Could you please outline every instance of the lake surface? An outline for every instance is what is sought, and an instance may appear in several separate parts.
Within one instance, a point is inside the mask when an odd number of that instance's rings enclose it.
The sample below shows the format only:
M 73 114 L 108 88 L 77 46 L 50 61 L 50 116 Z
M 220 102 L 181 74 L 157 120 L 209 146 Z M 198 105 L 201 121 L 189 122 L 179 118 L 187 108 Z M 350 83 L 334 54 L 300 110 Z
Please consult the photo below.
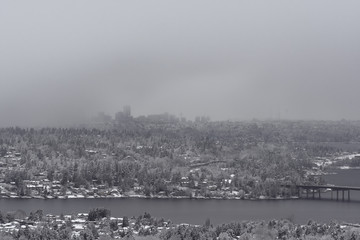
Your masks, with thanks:
M 164 217 L 165 220 L 169 219 L 176 223 L 180 223 L 203 224 L 207 218 L 210 218 L 211 223 L 215 225 L 232 221 L 253 220 L 263 220 L 289 218 L 298 223 L 305 223 L 310 219 L 322 222 L 329 222 L 333 220 L 343 221 L 356 223 L 360 222 L 360 192 L 351 191 L 351 195 L 352 201 L 346 202 L 330 200 L 330 193 L 322 194 L 323 200 L 300 199 L 292 200 L 202 200 L 180 199 L 68 199 L 64 200 L 58 199 L 49 200 L 33 199 L 0 199 L 0 209 L 2 212 L 24 210 L 27 214 L 38 209 L 43 209 L 45 213 L 59 214 L 61 213 L 68 214 L 82 212 L 89 212 L 90 208 L 103 207 L 110 209 L 112 216 L 122 217 L 123 216 L 138 216 L 146 211 L 157 217 Z M 338 175 L 329 175 L 325 176 L 326 181 L 333 184 L 344 185 L 360 186 L 360 170 L 337 170 Z
M 330 171 L 336 173 L 337 174 L 333 174 L 325 175 L 324 178 L 327 183 L 339 185 L 344 186 L 356 186 L 360 187 L 360 169 L 350 169 L 346 170 L 336 169 L 338 170 L 334 170 Z

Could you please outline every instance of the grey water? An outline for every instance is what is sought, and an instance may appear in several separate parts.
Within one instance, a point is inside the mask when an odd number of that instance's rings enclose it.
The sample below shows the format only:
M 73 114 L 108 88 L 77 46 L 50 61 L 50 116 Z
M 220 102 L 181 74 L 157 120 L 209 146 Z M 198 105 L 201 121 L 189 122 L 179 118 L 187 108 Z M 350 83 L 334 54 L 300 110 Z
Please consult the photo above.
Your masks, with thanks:
M 127 217 L 136 216 L 148 212 L 153 216 L 178 223 L 203 224 L 208 217 L 213 225 L 235 221 L 252 220 L 290 219 L 294 222 L 304 224 L 311 220 L 315 220 L 321 222 L 329 222 L 333 220 L 356 223 L 360 223 L 360 193 L 351 192 L 351 201 L 340 201 L 330 200 L 329 193 L 323 194 L 322 200 L 312 199 L 276 200 L 216 200 L 172 199 L 141 199 L 137 198 L 105 199 L 53 199 L 49 200 L 35 199 L 0 199 L 0 210 L 3 212 L 22 210 L 27 213 L 41 209 L 46 213 L 57 214 L 69 214 L 83 212 L 89 212 L 90 209 L 98 207 L 104 207 L 111 210 L 111 215 L 116 217 L 129 216 Z M 325 180 L 332 184 L 345 185 L 360 186 L 360 170 L 337 170 L 335 175 L 328 175 L 324 176 Z

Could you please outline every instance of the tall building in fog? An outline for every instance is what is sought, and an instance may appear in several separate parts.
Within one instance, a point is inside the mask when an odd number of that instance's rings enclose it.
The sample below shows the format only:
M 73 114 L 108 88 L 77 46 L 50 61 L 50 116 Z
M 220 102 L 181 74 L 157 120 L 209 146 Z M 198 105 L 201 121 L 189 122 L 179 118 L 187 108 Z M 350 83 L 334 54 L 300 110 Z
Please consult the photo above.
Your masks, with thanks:
M 120 122 L 122 121 L 131 119 L 131 107 L 128 105 L 127 105 L 123 107 L 123 111 L 121 113 L 121 111 L 116 113 L 115 116 L 115 121 Z
M 127 105 L 123 107 L 123 112 L 125 116 L 130 117 L 131 115 L 131 106 Z

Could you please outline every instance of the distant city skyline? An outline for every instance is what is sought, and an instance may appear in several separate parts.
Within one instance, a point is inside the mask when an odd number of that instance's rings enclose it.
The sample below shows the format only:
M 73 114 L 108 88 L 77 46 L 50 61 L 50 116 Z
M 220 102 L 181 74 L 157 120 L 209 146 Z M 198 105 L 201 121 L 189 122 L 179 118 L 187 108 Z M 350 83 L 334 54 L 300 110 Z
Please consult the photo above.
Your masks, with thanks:
M 101 111 L 113 115 L 125 105 L 132 105 L 132 116 L 164 112 L 193 119 L 197 116 L 209 116 L 212 120 L 289 119 L 334 120 L 346 119 L 353 120 L 360 119 L 360 112 L 357 105 L 360 86 L 360 31 L 359 1 L 338 2 L 329 0 L 291 2 L 287 1 L 231 1 L 221 2 L 204 0 L 171 2 L 162 0 L 143 3 L 111 1 L 101 2 L 90 0 L 51 2 L 43 0 L 29 2 L 4 1 L 0 9 L 0 53 L 0 126 L 52 126 L 82 122 Z

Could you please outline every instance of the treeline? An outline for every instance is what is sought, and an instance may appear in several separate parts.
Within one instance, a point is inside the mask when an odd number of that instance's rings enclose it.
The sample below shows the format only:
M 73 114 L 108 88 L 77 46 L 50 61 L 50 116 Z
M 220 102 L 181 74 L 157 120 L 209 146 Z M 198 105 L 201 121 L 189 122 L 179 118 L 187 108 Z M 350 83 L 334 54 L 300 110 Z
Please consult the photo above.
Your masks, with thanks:
M 133 222 L 131 228 L 127 217 L 122 218 L 122 223 L 119 224 L 118 220 L 111 220 L 109 211 L 103 208 L 99 209 L 92 209 L 89 213 L 88 221 L 85 223 L 85 228 L 75 235 L 73 233 L 73 226 L 70 220 L 63 221 L 60 227 L 55 223 L 59 220 L 51 220 L 43 218 L 41 209 L 35 212 L 37 219 L 31 219 L 34 214 L 21 218 L 25 227 L 21 227 L 18 231 L 11 233 L 0 232 L 1 239 L 8 240 L 37 240 L 41 239 L 46 240 L 65 240 L 69 239 L 78 240 L 82 240 L 101 239 L 106 240 L 115 239 L 115 234 L 117 239 L 135 239 L 172 240 L 176 239 L 189 240 L 225 240 L 236 239 L 245 240 L 256 239 L 307 240 L 313 240 L 317 239 L 328 240 L 337 240 L 335 239 L 347 240 L 360 239 L 360 226 L 355 224 L 340 224 L 334 221 L 327 223 L 318 223 L 311 220 L 304 224 L 298 224 L 286 219 L 281 220 L 259 221 L 246 221 L 229 223 L 213 226 L 208 218 L 202 226 L 185 224 L 177 225 L 171 225 L 163 219 L 157 219 L 146 213 L 130 220 Z M 36 220 L 37 224 L 36 227 L 29 228 L 28 224 L 34 224 Z
M 98 150 L 112 155 L 120 159 L 126 157 L 129 151 L 150 157 L 174 157 L 174 152 L 183 154 L 190 150 L 199 154 L 210 154 L 220 157 L 228 151 L 240 151 L 256 146 L 260 143 L 280 145 L 286 145 L 290 147 L 305 147 L 311 149 L 311 154 L 316 155 L 330 153 L 341 149 L 341 147 L 318 144 L 336 142 L 341 143 L 360 142 L 360 122 L 341 121 L 337 122 L 315 121 L 278 121 L 228 122 L 209 122 L 201 124 L 190 123 L 186 125 L 174 123 L 171 127 L 167 125 L 156 125 L 151 128 L 139 123 L 136 129 L 120 129 L 114 128 L 110 129 L 64 128 L 44 128 L 40 129 L 8 128 L 0 128 L 0 157 L 5 155 L 10 147 L 15 147 L 25 159 L 34 158 L 41 160 L 45 158 L 74 158 L 78 159 L 83 157 L 90 158 L 87 149 Z
M 161 149 L 156 148 L 166 145 L 173 148 L 182 147 L 189 145 L 199 151 L 215 151 L 218 140 L 223 146 L 236 146 L 243 148 L 250 144 L 262 142 L 263 143 L 302 143 L 341 142 L 345 143 L 354 142 L 360 142 L 360 122 L 356 121 L 267 121 L 234 122 L 222 121 L 224 122 L 208 122 L 201 124 L 194 123 L 166 125 L 158 124 L 150 127 L 139 123 L 134 129 L 118 128 L 105 129 L 71 128 L 46 128 L 38 129 L 28 128 L 26 129 L 17 127 L 0 129 L 0 153 L 4 156 L 6 146 L 12 146 L 19 145 L 23 146 L 22 150 L 26 151 L 31 149 L 31 147 L 47 146 L 47 149 L 37 149 L 45 156 L 49 157 L 52 150 L 59 151 L 64 155 L 70 148 L 78 159 L 79 158 L 86 155 L 85 148 L 95 148 L 105 149 L 109 151 L 115 150 L 119 147 L 116 143 L 122 144 L 127 143 L 127 147 L 136 148 L 137 145 L 150 146 L 152 148 L 145 148 L 142 150 L 153 156 L 160 156 Z
M 267 240 L 265 239 L 300 240 L 305 239 L 309 240 L 321 239 L 326 240 L 341 239 L 345 240 L 360 239 L 360 226 L 342 226 L 338 223 L 334 222 L 327 224 L 318 223 L 314 221 L 310 221 L 304 225 L 299 225 L 287 220 L 272 220 L 267 222 L 263 221 L 259 222 L 249 221 L 225 224 L 216 227 L 206 226 L 206 225 L 199 227 L 183 225 L 171 230 L 163 232 L 159 235 L 159 239 L 163 240 L 178 239 L 185 239 L 189 240 L 202 239 L 219 239 L 223 240 L 238 239 L 243 240 L 258 239 Z

